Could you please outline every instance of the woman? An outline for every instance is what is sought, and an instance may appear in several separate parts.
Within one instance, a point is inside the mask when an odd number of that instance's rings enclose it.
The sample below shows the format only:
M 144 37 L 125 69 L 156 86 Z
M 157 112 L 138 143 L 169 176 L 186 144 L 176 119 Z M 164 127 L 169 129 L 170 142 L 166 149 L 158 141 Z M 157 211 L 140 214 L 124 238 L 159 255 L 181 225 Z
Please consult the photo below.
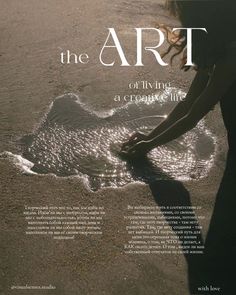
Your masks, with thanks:
M 235 31 L 236 25 L 236 1 L 190 1 L 168 1 L 167 4 L 170 11 L 181 20 L 183 27 L 206 28 L 209 34 L 194 31 L 193 36 L 193 60 L 196 66 L 197 72 L 184 102 L 180 102 L 164 121 L 148 134 L 136 133 L 123 145 L 121 152 L 123 156 L 135 158 L 146 154 L 152 149 L 157 147 L 177 138 L 193 128 L 216 104 L 220 102 L 223 118 L 228 134 L 228 141 L 229 149 L 225 172 L 216 198 L 216 202 L 207 237 L 205 243 L 205 256 L 198 270 L 189 269 L 189 281 L 194 283 L 193 289 L 195 293 L 200 290 L 200 294 L 210 293 L 217 294 L 235 294 L 234 280 L 233 275 L 235 270 L 236 234 L 235 225 L 234 208 L 236 208 L 236 190 L 235 186 L 236 176 L 236 35 Z M 184 51 L 186 43 L 183 39 L 184 31 L 180 37 L 178 46 L 171 45 L 169 49 L 176 47 L 179 53 Z M 193 275 L 197 271 L 202 272 L 202 276 L 195 275 L 203 279 L 194 282 Z M 210 290 L 211 286 L 216 290 Z
M 144 154 L 157 147 L 177 138 L 181 135 L 190 130 L 213 108 L 218 101 L 221 101 L 222 112 L 225 120 L 226 127 L 230 135 L 229 139 L 230 143 L 230 150 L 235 149 L 232 132 L 233 126 L 236 126 L 234 116 L 230 118 L 228 103 L 225 102 L 229 100 L 227 92 L 230 92 L 236 79 L 236 34 L 234 30 L 236 25 L 235 15 L 236 12 L 235 3 L 230 1 L 225 4 L 221 1 L 168 1 L 168 6 L 172 13 L 180 18 L 183 27 L 205 27 L 209 33 L 195 31 L 193 34 L 193 60 L 197 68 L 197 73 L 184 102 L 180 102 L 177 106 L 162 123 L 149 134 L 135 133 L 122 147 L 122 154 L 128 156 L 136 156 Z M 183 41 L 180 47 L 181 51 L 184 51 L 185 41 Z M 184 37 L 184 30 L 180 37 Z

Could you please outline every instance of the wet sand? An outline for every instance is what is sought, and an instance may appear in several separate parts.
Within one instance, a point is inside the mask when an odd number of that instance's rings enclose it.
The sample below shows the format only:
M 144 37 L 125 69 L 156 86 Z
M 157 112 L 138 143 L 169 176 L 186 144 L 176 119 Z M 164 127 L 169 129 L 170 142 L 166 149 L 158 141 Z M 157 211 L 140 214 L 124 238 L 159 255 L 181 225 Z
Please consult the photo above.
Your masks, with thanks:
M 171 255 L 129 256 L 122 254 L 122 247 L 127 238 L 123 219 L 124 211 L 128 204 L 143 205 L 157 205 L 149 185 L 134 183 L 119 189 L 107 188 L 94 193 L 88 190 L 79 178 L 57 178 L 52 175 L 43 176 L 22 174 L 9 159 L 0 158 L 1 170 L 1 244 L 1 294 L 26 294 L 26 291 L 10 291 L 11 285 L 45 285 L 52 284 L 58 288 L 54 291 L 43 291 L 44 294 L 92 294 L 128 294 L 151 294 L 170 295 L 188 294 L 187 281 L 187 267 L 184 257 Z M 152 57 L 148 55 L 144 59 L 146 66 L 142 68 L 122 68 L 118 66 L 111 68 L 105 68 L 98 63 L 99 51 L 107 35 L 106 27 L 116 27 L 123 41 L 127 54 L 131 60 L 134 55 L 135 42 L 134 27 L 153 27 L 157 22 L 171 24 L 175 21 L 168 18 L 159 1 L 92 1 L 43 1 L 13 0 L 8 3 L 3 1 L 0 13 L 0 31 L 1 35 L 0 52 L 0 111 L 1 115 L 0 126 L 0 152 L 8 151 L 16 154 L 20 153 L 19 139 L 35 130 L 54 98 L 68 92 L 79 94 L 84 103 L 98 111 L 102 111 L 121 106 L 121 102 L 114 102 L 113 97 L 117 94 L 125 95 L 128 91 L 128 81 L 150 80 L 173 81 L 173 86 L 186 90 L 194 73 L 180 73 L 177 66 L 162 68 L 154 63 Z M 57 241 L 46 238 L 33 237 L 29 238 L 24 235 L 25 223 L 22 214 L 25 205 L 37 206 L 46 204 L 55 205 L 104 205 L 107 213 L 105 220 L 104 235 L 102 239 L 79 237 L 72 241 Z M 183 183 L 190 195 L 192 204 L 203 206 L 206 219 L 203 224 L 204 235 L 206 234 L 216 194 L 224 168 L 226 147 L 225 132 L 218 107 L 206 117 L 207 127 L 218 137 L 217 154 L 214 166 L 207 177 L 198 181 L 190 181 Z M 89 65 L 60 65 L 59 54 L 62 49 L 88 53 L 91 57 Z
M 91 190 L 95 191 L 101 188 L 111 187 L 115 188 L 124 186 L 135 181 L 150 183 L 157 180 L 172 179 L 183 181 L 194 179 L 198 180 L 207 176 L 215 161 L 216 149 L 216 138 L 206 127 L 204 119 L 192 130 L 170 143 L 153 150 L 145 156 L 135 160 L 122 158 L 119 152 L 122 144 L 128 139 L 130 134 L 139 131 L 148 133 L 161 122 L 173 107 L 173 102 L 168 102 L 169 94 L 176 89 L 171 89 L 166 93 L 166 102 L 154 101 L 145 102 L 143 101 L 128 103 L 123 106 L 101 113 L 86 109 L 86 105 L 81 104 L 79 96 L 72 94 L 66 94 L 55 99 L 53 103 L 38 128 L 33 133 L 23 137 L 21 141 L 23 158 L 28 160 L 32 166 L 30 173 L 47 174 L 52 173 L 59 177 L 77 176 L 82 178 Z M 159 95 L 164 96 L 162 91 Z

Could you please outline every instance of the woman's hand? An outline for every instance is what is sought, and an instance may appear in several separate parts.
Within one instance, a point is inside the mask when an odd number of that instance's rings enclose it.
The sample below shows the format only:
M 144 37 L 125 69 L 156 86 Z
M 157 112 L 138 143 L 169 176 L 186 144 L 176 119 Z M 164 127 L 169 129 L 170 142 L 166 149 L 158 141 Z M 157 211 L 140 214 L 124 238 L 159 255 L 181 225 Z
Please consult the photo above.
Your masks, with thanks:
M 148 136 L 143 133 L 139 132 L 135 132 L 135 133 L 131 135 L 128 141 L 124 142 L 122 146 L 121 147 L 121 152 L 126 151 L 139 142 L 147 140 L 147 138 Z
M 151 142 L 149 141 L 139 141 L 139 142 L 135 144 L 128 149 L 124 150 L 121 150 L 121 156 L 123 156 L 129 158 L 135 158 L 143 156 L 148 153 L 151 149 Z

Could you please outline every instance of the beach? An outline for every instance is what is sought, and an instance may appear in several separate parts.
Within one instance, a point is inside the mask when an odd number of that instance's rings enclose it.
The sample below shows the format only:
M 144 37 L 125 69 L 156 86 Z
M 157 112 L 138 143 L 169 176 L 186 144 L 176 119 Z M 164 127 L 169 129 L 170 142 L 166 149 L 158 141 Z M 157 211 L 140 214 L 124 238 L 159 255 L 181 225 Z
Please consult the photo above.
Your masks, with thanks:
M 177 61 L 170 67 L 162 67 L 153 61 L 153 55 L 145 55 L 144 59 L 145 67 L 120 67 L 119 58 L 113 67 L 103 67 L 99 61 L 99 54 L 107 36 L 107 28 L 115 27 L 122 41 L 122 45 L 131 63 L 135 63 L 135 27 L 154 27 L 159 23 L 170 25 L 179 24 L 164 10 L 163 1 L 92 1 L 74 0 L 44 1 L 12 0 L 2 1 L 0 15 L 0 32 L 1 36 L 0 51 L 0 148 L 1 156 L 0 160 L 1 204 L 1 278 L 2 284 L 1 294 L 36 294 L 32 290 L 11 290 L 12 286 L 32 285 L 43 286 L 51 285 L 56 286 L 56 290 L 42 290 L 43 294 L 71 295 L 78 294 L 86 295 L 115 294 L 170 295 L 188 294 L 187 273 L 187 265 L 183 255 L 128 255 L 123 253 L 123 246 L 128 237 L 125 228 L 124 212 L 128 205 L 159 206 L 155 192 L 155 188 L 148 184 L 133 182 L 123 187 L 115 188 L 109 187 L 92 192 L 80 177 L 58 177 L 52 174 L 43 175 L 26 173 L 14 164 L 13 157 L 7 156 L 6 151 L 16 155 L 22 155 L 20 139 L 37 129 L 55 98 L 67 93 L 73 93 L 79 96 L 83 104 L 94 111 L 103 112 L 123 106 L 124 102 L 114 100 L 114 96 L 130 94 L 129 83 L 137 81 L 153 81 L 171 82 L 173 86 L 187 91 L 195 72 L 180 72 Z M 78 236 L 73 240 L 54 240 L 49 237 L 25 236 L 25 220 L 23 213 L 25 206 L 46 206 L 58 206 L 104 206 L 105 213 L 102 237 Z M 182 184 L 189 196 L 189 203 L 202 207 L 202 213 L 206 218 L 200 222 L 203 228 L 203 238 L 206 235 L 214 205 L 215 198 L 224 169 L 227 148 L 226 135 L 219 108 L 217 107 L 206 116 L 206 126 L 216 137 L 216 152 L 213 166 L 206 177 L 199 180 L 188 180 Z M 68 50 L 79 53 L 87 53 L 90 57 L 89 64 L 74 64 L 66 65 L 60 63 L 60 52 Z M 106 59 L 112 61 L 113 57 L 109 50 Z M 145 42 L 152 42 L 149 36 L 145 36 Z M 171 198 L 176 198 L 173 190 Z

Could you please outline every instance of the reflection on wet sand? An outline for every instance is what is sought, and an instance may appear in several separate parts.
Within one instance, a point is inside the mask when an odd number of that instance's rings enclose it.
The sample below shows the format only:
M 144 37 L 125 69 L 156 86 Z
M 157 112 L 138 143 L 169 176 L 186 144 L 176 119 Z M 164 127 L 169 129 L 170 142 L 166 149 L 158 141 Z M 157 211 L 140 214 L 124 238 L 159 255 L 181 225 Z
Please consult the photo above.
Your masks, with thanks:
M 136 180 L 143 181 L 143 177 L 149 180 L 165 179 L 166 176 L 179 180 L 198 179 L 206 176 L 214 161 L 215 147 L 215 138 L 206 127 L 203 121 L 195 128 L 179 139 L 161 147 L 155 149 L 148 154 L 148 159 L 156 169 L 155 173 L 146 166 L 142 166 L 142 176 L 136 176 L 132 173 L 133 165 L 121 159 L 118 154 L 120 145 L 135 131 L 146 131 L 150 130 L 163 120 L 173 106 L 171 102 L 161 103 L 157 101 L 147 102 L 134 102 L 106 113 L 93 112 L 80 102 L 78 96 L 71 94 L 66 94 L 56 99 L 51 106 L 43 121 L 34 133 L 23 138 L 23 156 L 34 164 L 32 171 L 44 174 L 53 173 L 59 176 L 66 176 L 77 175 L 85 178 L 91 189 L 96 190 L 103 187 L 119 187 Z

